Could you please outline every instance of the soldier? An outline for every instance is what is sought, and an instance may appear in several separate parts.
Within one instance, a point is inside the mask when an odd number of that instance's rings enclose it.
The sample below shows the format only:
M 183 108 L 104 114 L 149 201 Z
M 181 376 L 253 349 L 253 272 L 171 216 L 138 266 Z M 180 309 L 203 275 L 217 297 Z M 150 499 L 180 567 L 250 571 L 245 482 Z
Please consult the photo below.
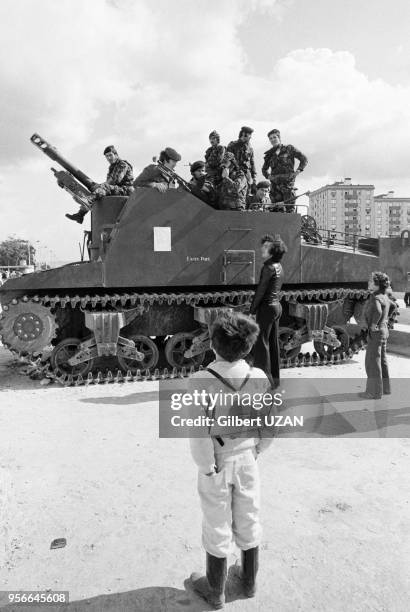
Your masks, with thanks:
M 232 152 L 237 160 L 239 167 L 244 173 L 248 183 L 248 191 L 251 185 L 255 183 L 256 177 L 256 170 L 254 160 L 254 151 L 250 144 L 250 140 L 253 132 L 252 128 L 243 125 L 239 133 L 239 137 L 237 141 L 232 141 L 228 144 L 227 151 Z
M 272 204 L 269 196 L 270 188 L 270 182 L 265 180 L 266 181 L 260 181 L 256 186 L 256 193 L 253 195 L 249 195 L 247 201 L 248 210 L 256 211 L 268 211 Z
M 216 194 L 214 186 L 205 171 L 205 162 L 201 161 L 195 161 L 190 167 L 192 178 L 189 183 L 192 193 L 197 197 L 206 203 L 214 207 L 215 206 Z
M 219 192 L 219 209 L 224 210 L 246 210 L 246 197 L 248 185 L 244 172 L 238 168 L 238 164 L 233 153 L 226 152 L 222 161 L 222 180 Z
M 103 153 L 109 164 L 106 182 L 96 185 L 92 195 L 88 198 L 91 206 L 97 200 L 109 195 L 118 196 L 128 196 L 134 191 L 133 184 L 133 169 L 130 163 L 125 160 L 120 159 L 114 146 L 110 145 L 105 148 Z M 83 220 L 89 209 L 82 205 L 77 213 L 73 214 L 66 214 L 65 216 L 70 219 L 82 224 Z
M 144 168 L 138 177 L 134 180 L 134 187 L 149 187 L 157 189 L 160 193 L 164 193 L 170 188 L 175 188 L 175 183 L 158 164 L 153 163 Z M 171 147 L 167 147 L 160 153 L 159 162 L 171 170 L 175 169 L 177 162 L 181 160 L 181 156 Z
M 214 184 L 215 186 L 219 185 L 221 181 L 222 161 L 226 148 L 220 144 L 220 136 L 215 130 L 209 134 L 209 139 L 211 146 L 205 151 L 205 170 L 208 177 Z
M 294 192 L 293 190 L 296 176 L 303 171 L 308 162 L 307 157 L 292 145 L 282 145 L 280 133 L 278 129 L 273 129 L 268 133 L 268 137 L 273 147 L 267 151 L 264 156 L 264 163 L 262 169 L 262 175 L 271 182 L 271 187 L 270 196 L 273 203 L 280 202 L 286 202 L 290 199 L 290 204 L 286 204 L 286 208 L 287 212 L 295 212 L 294 199 Z M 295 159 L 299 160 L 299 166 L 295 171 Z

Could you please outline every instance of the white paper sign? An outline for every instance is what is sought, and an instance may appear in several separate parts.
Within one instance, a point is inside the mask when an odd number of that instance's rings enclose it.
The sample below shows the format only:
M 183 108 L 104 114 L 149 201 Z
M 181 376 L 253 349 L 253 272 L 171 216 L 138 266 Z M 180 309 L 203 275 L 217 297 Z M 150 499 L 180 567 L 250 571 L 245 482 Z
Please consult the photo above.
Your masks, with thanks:
M 154 251 L 171 251 L 171 227 L 154 227 Z

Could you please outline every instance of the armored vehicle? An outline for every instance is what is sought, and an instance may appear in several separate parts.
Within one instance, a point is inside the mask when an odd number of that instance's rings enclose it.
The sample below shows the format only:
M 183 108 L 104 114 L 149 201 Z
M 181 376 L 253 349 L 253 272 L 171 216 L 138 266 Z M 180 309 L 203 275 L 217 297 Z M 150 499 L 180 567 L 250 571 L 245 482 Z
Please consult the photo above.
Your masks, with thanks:
M 410 267 L 409 235 L 399 238 L 381 238 L 361 248 L 358 236 L 341 241 L 318 234 L 313 218 L 296 214 L 216 210 L 190 193 L 186 183 L 181 179 L 181 187 L 162 193 L 150 188 L 140 188 L 128 197 L 104 197 L 91 206 L 91 231 L 86 231 L 86 245 L 81 260 L 58 268 L 34 272 L 6 282 L 0 289 L 1 306 L 0 333 L 3 344 L 14 352 L 50 362 L 50 369 L 59 377 L 82 380 L 93 373 L 106 357 L 113 368 L 135 377 L 140 372 L 170 371 L 201 366 L 209 357 L 208 325 L 220 308 L 237 308 L 246 311 L 254 292 L 262 262 L 259 255 L 261 236 L 278 233 L 289 247 L 283 262 L 286 280 L 281 292 L 283 314 L 280 323 L 280 343 L 283 365 L 291 365 L 298 361 L 303 343 L 313 340 L 316 353 L 309 361 L 314 363 L 343 358 L 358 346 L 359 337 L 349 335 L 346 324 L 353 315 L 360 322 L 363 305 L 368 295 L 367 282 L 371 272 L 380 269 L 390 274 L 395 291 L 404 289 Z M 61 156 L 53 147 L 35 133 L 30 140 L 66 170 L 54 171 L 60 185 L 70 192 L 77 201 L 86 203 L 95 183 Z

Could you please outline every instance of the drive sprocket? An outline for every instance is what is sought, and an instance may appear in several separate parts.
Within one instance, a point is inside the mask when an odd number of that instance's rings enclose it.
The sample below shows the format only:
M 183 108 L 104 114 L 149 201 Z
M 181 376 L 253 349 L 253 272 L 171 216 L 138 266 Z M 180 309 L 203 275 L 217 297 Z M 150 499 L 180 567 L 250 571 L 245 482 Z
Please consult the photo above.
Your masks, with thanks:
M 3 311 L 0 317 L 0 338 L 4 344 L 10 349 L 17 352 L 32 355 L 40 352 L 46 347 L 50 345 L 52 340 L 55 336 L 57 327 L 55 317 L 50 308 L 31 300 L 23 302 L 11 303 L 3 307 Z

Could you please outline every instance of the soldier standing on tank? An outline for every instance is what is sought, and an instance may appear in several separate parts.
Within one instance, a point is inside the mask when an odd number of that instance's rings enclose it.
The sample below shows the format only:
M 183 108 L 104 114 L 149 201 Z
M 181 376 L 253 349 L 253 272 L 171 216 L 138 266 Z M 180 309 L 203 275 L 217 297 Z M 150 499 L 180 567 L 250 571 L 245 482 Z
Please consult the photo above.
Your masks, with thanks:
M 251 186 L 256 182 L 256 170 L 254 160 L 254 152 L 250 142 L 253 131 L 253 129 L 247 126 L 242 126 L 240 131 L 238 140 L 230 142 L 227 147 L 227 151 L 233 153 L 238 163 L 239 169 L 243 171 L 248 183 L 248 191 L 250 191 Z
M 201 161 L 193 162 L 190 167 L 192 178 L 189 183 L 192 193 L 197 197 L 206 203 L 214 207 L 216 203 L 216 194 L 214 186 L 205 171 L 205 162 Z
M 109 167 L 106 182 L 95 186 L 92 194 L 88 199 L 91 205 L 97 200 L 105 196 L 128 196 L 134 191 L 133 184 L 133 169 L 131 164 L 127 161 L 119 158 L 118 154 L 114 146 L 110 145 L 105 148 L 103 153 L 109 163 Z M 89 209 L 86 206 L 82 205 L 79 211 L 74 214 L 66 214 L 65 216 L 70 219 L 82 224 L 83 220 Z
M 256 193 L 252 195 L 248 194 L 247 203 L 248 210 L 255 211 L 268 211 L 272 207 L 272 203 L 269 196 L 270 190 L 270 182 L 266 180 L 259 182 L 256 186 Z
M 296 176 L 303 171 L 308 162 L 307 157 L 292 145 L 283 145 L 281 142 L 280 130 L 274 129 L 268 133 L 268 137 L 273 147 L 265 153 L 262 169 L 262 175 L 271 182 L 271 187 L 270 196 L 273 203 L 286 202 L 291 201 L 286 206 L 287 212 L 295 212 L 294 197 L 294 185 Z M 295 171 L 295 159 L 299 160 L 299 166 Z
M 224 210 L 246 210 L 246 199 L 248 187 L 248 183 L 244 172 L 240 169 L 233 153 L 226 152 L 222 161 L 222 180 L 218 196 L 219 209 Z
M 224 146 L 220 144 L 220 135 L 216 131 L 212 131 L 209 135 L 210 146 L 205 153 L 205 170 L 208 177 L 214 184 L 217 188 L 221 181 L 222 160 L 226 150 Z
M 170 188 L 175 188 L 175 183 L 158 164 L 154 163 L 145 167 L 138 177 L 134 180 L 134 187 L 149 187 L 157 189 L 160 193 L 164 193 Z M 159 161 L 165 167 L 173 171 L 178 163 L 181 159 L 181 155 L 174 149 L 170 147 L 166 147 L 160 154 Z

